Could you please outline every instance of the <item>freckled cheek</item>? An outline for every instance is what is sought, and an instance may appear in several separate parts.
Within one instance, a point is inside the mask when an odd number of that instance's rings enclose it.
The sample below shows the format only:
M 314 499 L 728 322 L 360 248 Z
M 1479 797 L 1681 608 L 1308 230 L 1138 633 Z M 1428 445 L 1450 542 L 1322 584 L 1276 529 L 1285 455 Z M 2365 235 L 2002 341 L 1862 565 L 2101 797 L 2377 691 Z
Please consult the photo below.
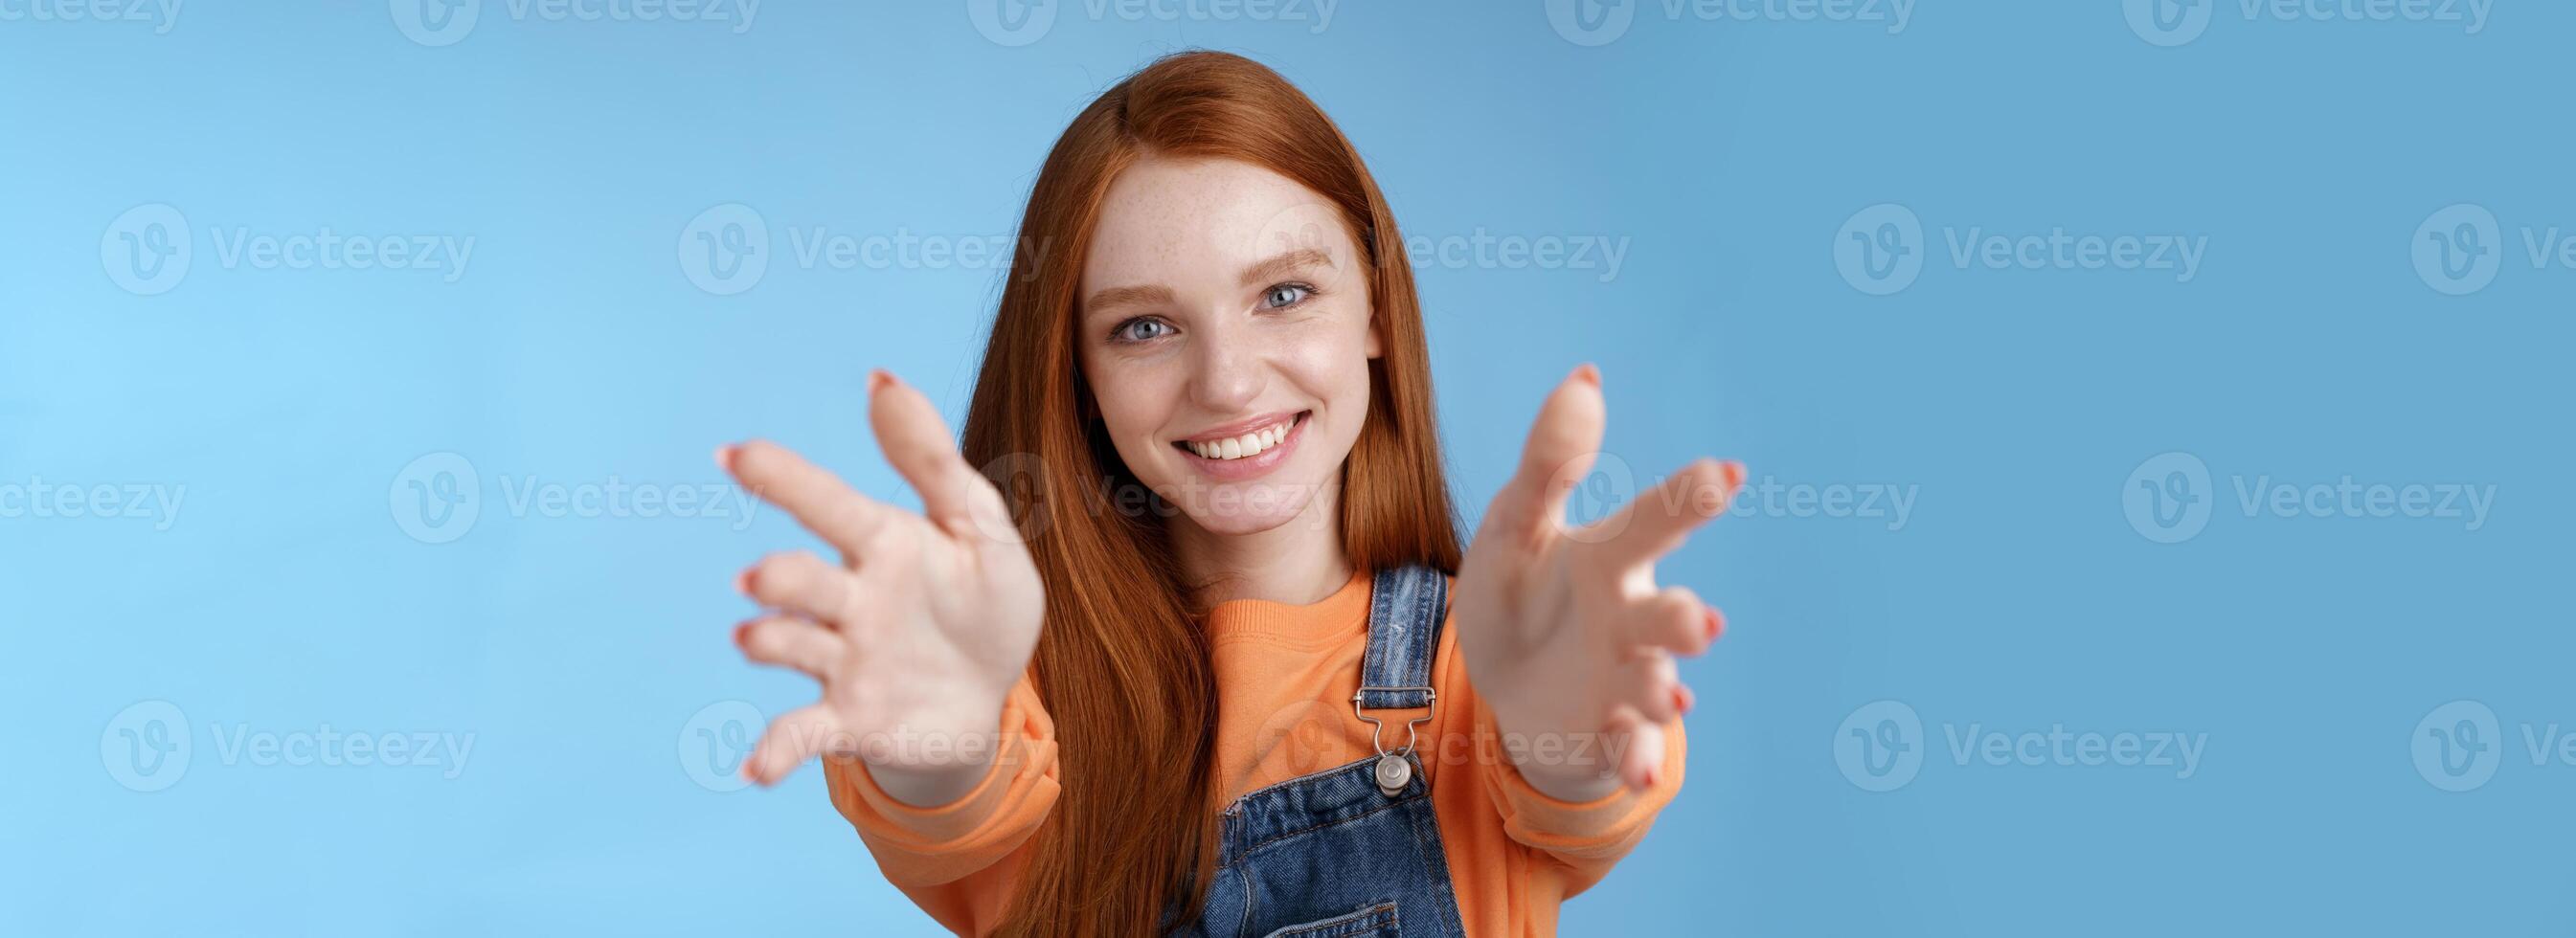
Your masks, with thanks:
M 1084 363 L 1097 406 L 1111 438 L 1131 464 L 1155 456 L 1179 395 L 1179 383 L 1185 376 L 1174 374 L 1170 367 L 1153 363 L 1115 360 L 1103 357 Z
M 1331 323 L 1328 328 L 1317 328 L 1299 338 L 1280 358 L 1282 368 L 1305 395 L 1332 408 L 1351 411 L 1336 416 L 1336 422 L 1348 425 L 1364 406 L 1368 393 L 1369 374 L 1364 325 L 1355 330 L 1342 323 Z

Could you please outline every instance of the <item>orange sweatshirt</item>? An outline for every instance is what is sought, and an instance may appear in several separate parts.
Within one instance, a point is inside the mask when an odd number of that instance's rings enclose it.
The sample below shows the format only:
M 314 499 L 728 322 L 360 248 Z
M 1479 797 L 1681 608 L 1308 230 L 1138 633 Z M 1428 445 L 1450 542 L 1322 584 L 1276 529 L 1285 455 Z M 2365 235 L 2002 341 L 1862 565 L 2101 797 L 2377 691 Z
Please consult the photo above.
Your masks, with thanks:
M 1666 759 L 1655 788 L 1643 793 L 1623 791 L 1591 803 L 1568 803 L 1549 798 L 1526 783 L 1497 742 L 1491 713 L 1469 684 L 1453 618 L 1443 629 L 1431 672 L 1438 697 L 1430 721 L 1422 726 L 1420 754 L 1463 923 L 1471 936 L 1554 934 L 1559 902 L 1593 885 L 1640 840 L 1682 782 L 1685 754 L 1680 722 L 1668 724 Z M 1218 698 L 1216 811 L 1257 789 L 1373 755 L 1369 727 L 1351 713 L 1367 634 L 1371 578 L 1363 571 L 1335 594 L 1313 605 L 1297 606 L 1254 600 L 1222 603 L 1207 618 Z M 1060 789 L 1053 725 L 1032 685 L 1023 678 L 1002 713 L 1004 760 L 968 793 L 948 805 L 916 809 L 887 796 L 855 760 L 826 759 L 827 784 L 835 806 L 856 828 L 889 879 L 943 926 L 963 935 L 993 932 L 1026 858 L 1026 846 L 1049 812 Z M 1390 747 L 1402 744 L 1402 710 L 1386 714 Z

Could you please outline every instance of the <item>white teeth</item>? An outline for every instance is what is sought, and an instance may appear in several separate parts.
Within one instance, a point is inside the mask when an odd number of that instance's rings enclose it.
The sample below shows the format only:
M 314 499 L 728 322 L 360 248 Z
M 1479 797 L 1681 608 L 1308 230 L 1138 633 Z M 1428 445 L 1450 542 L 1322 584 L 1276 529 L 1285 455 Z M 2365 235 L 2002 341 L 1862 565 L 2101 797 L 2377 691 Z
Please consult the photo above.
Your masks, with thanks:
M 1195 454 L 1208 459 L 1229 460 L 1253 457 L 1280 444 L 1294 425 L 1283 423 L 1237 437 L 1205 442 L 1197 441 L 1184 441 L 1184 446 Z

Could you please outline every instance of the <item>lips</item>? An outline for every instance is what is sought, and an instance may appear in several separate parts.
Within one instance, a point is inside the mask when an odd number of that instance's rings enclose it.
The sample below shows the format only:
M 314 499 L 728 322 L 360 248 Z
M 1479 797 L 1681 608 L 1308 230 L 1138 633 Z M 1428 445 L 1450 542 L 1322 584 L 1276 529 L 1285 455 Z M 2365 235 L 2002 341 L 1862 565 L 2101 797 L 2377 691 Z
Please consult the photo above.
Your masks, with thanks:
M 1243 479 L 1262 474 L 1286 459 L 1301 437 L 1313 411 L 1264 415 L 1237 422 L 1172 443 L 1202 473 L 1224 479 Z
M 1217 460 L 1234 460 L 1254 457 L 1279 445 L 1304 417 L 1306 412 L 1269 418 L 1256 418 L 1266 422 L 1238 432 L 1232 428 L 1179 441 L 1175 445 L 1201 458 Z

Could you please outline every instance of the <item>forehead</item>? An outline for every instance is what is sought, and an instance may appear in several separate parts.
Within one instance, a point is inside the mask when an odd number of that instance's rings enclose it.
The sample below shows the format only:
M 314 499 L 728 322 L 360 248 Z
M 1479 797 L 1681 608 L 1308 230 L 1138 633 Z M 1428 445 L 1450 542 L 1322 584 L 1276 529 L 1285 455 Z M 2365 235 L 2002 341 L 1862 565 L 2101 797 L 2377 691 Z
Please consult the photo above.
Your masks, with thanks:
M 1084 290 L 1154 283 L 1183 286 L 1185 282 L 1231 282 L 1243 268 L 1290 250 L 1311 248 L 1324 251 L 1338 268 L 1347 270 L 1354 248 L 1335 209 L 1320 195 L 1279 173 L 1241 161 L 1217 159 L 1178 159 L 1148 156 L 1127 169 L 1111 182 L 1083 264 Z

